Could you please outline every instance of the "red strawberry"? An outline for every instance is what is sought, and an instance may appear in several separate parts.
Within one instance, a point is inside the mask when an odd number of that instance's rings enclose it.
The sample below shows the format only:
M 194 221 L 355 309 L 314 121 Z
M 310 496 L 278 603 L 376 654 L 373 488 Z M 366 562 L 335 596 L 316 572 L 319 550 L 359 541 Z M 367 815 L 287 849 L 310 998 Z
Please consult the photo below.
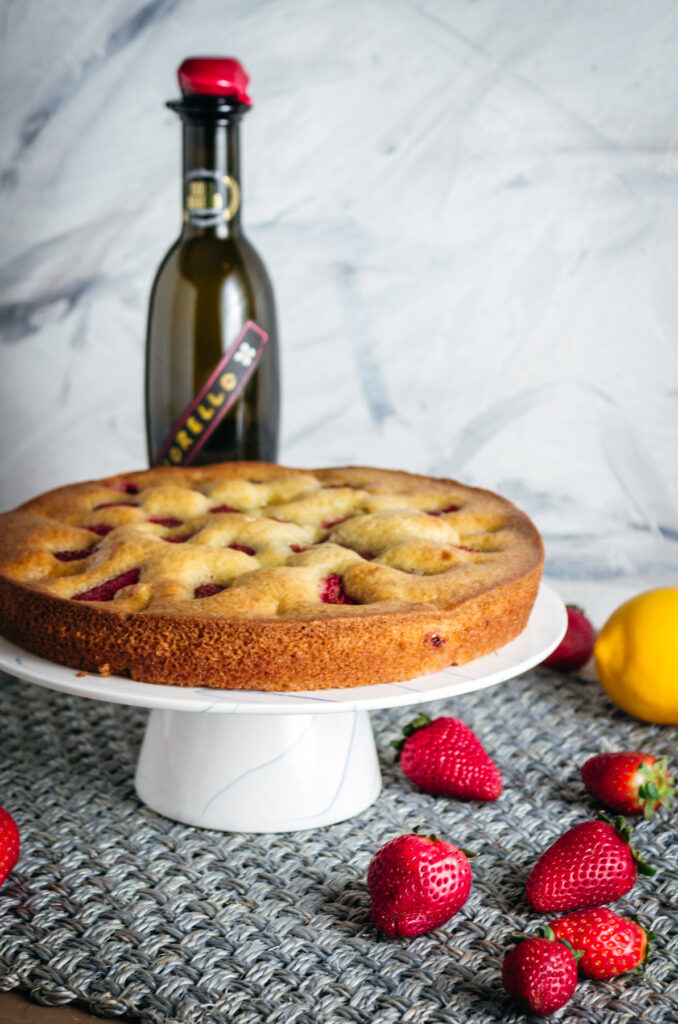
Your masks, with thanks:
M 566 633 L 559 646 L 541 663 L 557 670 L 565 672 L 579 670 L 591 657 L 596 636 L 595 629 L 580 607 L 567 604 L 567 610 L 568 624 Z
M 604 980 L 641 967 L 649 958 L 649 943 L 654 937 L 654 933 L 648 933 L 636 921 L 621 917 L 607 907 L 577 911 L 549 924 L 558 939 L 569 941 L 572 946 L 583 952 L 578 966 L 587 977 Z
M 140 570 L 136 568 L 122 573 L 115 577 L 73 596 L 72 600 L 101 601 L 108 601 L 112 600 L 117 592 L 123 588 L 137 583 L 140 576 Z
M 444 716 L 432 721 L 428 715 L 421 713 L 403 731 L 405 739 L 392 742 L 404 773 L 413 783 L 426 792 L 470 800 L 494 800 L 502 793 L 503 783 L 499 770 L 471 729 L 458 719 Z
M 255 549 L 247 545 L 234 543 L 227 546 L 232 549 L 246 554 L 250 556 L 255 556 Z
M 225 589 L 224 585 L 209 582 L 211 583 L 205 583 L 198 586 L 194 589 L 194 598 L 200 599 L 216 595 Z
M 472 878 L 470 865 L 465 853 L 453 845 L 434 836 L 429 837 L 418 834 L 406 834 L 392 839 L 377 851 L 369 865 L 367 881 L 371 899 L 371 913 L 375 926 L 390 936 L 416 936 L 440 926 L 455 914 L 465 903 L 470 891 Z
M 648 820 L 660 806 L 668 806 L 675 792 L 674 779 L 668 772 L 668 758 L 659 759 L 648 752 L 625 752 L 603 753 L 589 758 L 581 768 L 581 775 L 587 790 L 608 807 L 621 813 L 631 814 L 642 813 Z
M 547 1015 L 563 1007 L 571 998 L 577 985 L 577 953 L 565 942 L 556 940 L 553 932 L 549 927 L 541 929 L 542 934 L 535 937 L 515 936 L 521 941 L 505 955 L 502 968 L 502 980 L 505 989 L 519 1008 L 526 1012 Z
M 580 908 L 595 907 L 624 895 L 633 887 L 638 873 L 654 875 L 656 870 L 648 866 L 629 844 L 631 830 L 620 817 L 613 823 L 601 815 L 599 820 L 582 823 L 568 830 L 542 854 L 528 877 L 525 896 L 533 908 L 539 911 L 575 910 Z
M 181 520 L 171 516 L 156 516 L 148 518 L 148 522 L 154 523 L 169 528 L 173 528 L 181 525 L 182 521 Z
M 332 604 L 355 604 L 356 602 L 351 597 L 346 594 L 342 578 L 339 574 L 333 573 L 328 576 L 323 582 L 320 598 L 322 602 Z
M 20 850 L 20 840 L 18 828 L 13 818 L 5 809 L 0 808 L 0 885 L 4 882 L 18 861 Z
M 56 551 L 52 553 L 54 557 L 61 561 L 66 562 L 83 559 L 87 557 L 93 552 L 94 548 L 87 549 Z

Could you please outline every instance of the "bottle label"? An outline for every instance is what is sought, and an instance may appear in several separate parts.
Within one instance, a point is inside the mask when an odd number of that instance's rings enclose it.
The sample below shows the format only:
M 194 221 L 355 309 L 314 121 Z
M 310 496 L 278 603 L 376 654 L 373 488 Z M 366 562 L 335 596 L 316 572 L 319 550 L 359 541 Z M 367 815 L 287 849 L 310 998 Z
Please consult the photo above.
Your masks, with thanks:
M 156 460 L 156 465 L 189 465 L 237 399 L 256 369 L 269 335 L 253 321 L 246 321 L 239 335 L 217 365 L 206 382 L 173 427 Z
M 237 180 L 229 175 L 222 176 L 215 172 L 204 169 L 196 169 L 184 177 L 184 220 L 202 227 L 213 226 L 224 221 L 230 221 L 240 206 L 240 189 Z

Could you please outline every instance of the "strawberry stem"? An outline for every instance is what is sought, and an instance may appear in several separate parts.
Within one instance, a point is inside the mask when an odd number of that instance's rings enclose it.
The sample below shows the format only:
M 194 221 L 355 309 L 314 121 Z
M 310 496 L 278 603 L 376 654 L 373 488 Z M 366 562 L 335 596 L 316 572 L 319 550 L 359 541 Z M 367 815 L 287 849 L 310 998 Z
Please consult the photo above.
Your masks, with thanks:
M 662 758 L 651 764 L 644 762 L 638 765 L 638 770 L 645 780 L 638 788 L 638 802 L 646 819 L 651 819 L 658 806 L 669 807 L 676 792 L 675 780 L 668 770 L 668 758 Z
M 570 942 L 564 938 L 557 938 L 552 928 L 548 925 L 540 925 L 536 930 L 536 936 L 545 939 L 549 941 L 558 942 L 566 947 L 572 954 L 576 961 L 580 960 L 584 954 L 583 950 L 574 949 Z M 511 936 L 511 941 L 515 943 L 519 943 L 531 937 L 525 934 L 516 933 Z
M 630 841 L 632 830 L 631 826 L 627 824 L 623 816 L 617 816 L 613 821 L 605 812 L 600 812 L 598 816 L 598 820 L 610 825 L 614 828 L 622 841 L 628 845 L 637 869 L 638 873 L 647 877 L 651 877 L 657 874 L 657 869 L 647 863 L 643 857 L 631 846 Z
M 417 731 L 422 728 L 431 723 L 431 718 L 425 712 L 420 712 L 411 722 L 403 727 L 402 732 L 402 738 L 398 740 L 394 740 L 390 741 L 390 745 L 395 749 L 396 753 L 392 763 L 399 763 L 402 749 L 407 739 Z
M 631 849 L 632 854 L 639 874 L 648 877 L 654 877 L 657 873 L 657 869 L 646 862 L 643 857 L 639 854 L 635 850 Z
M 440 838 L 437 834 L 433 833 L 425 833 L 422 825 L 415 825 L 412 830 L 412 834 L 422 837 L 426 838 L 433 842 L 440 842 Z
M 575 961 L 579 961 L 583 957 L 584 953 L 584 950 L 575 949 L 570 942 L 566 939 L 561 937 L 557 940 L 568 949 L 569 949 L 573 956 Z
M 635 969 L 634 973 L 642 974 L 653 952 L 652 944 L 656 942 L 658 935 L 654 930 L 648 931 L 641 922 L 637 914 L 630 914 L 629 919 L 631 920 L 643 930 L 646 938 L 646 945 L 645 954 L 643 960 Z

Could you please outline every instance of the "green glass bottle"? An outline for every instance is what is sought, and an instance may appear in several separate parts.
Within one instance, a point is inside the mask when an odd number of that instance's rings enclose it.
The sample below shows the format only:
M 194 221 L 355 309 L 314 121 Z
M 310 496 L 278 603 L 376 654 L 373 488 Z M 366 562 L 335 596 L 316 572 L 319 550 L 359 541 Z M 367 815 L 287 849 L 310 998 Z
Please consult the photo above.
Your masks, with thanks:
M 183 229 L 158 269 L 152 289 L 148 321 L 146 360 L 146 427 L 150 465 L 196 465 L 233 460 L 277 460 L 280 397 L 278 344 L 273 290 L 263 262 L 241 230 L 242 195 L 239 153 L 239 123 L 251 104 L 247 90 L 248 78 L 240 64 L 231 58 L 189 58 L 178 68 L 182 99 L 167 104 L 181 116 L 183 124 Z

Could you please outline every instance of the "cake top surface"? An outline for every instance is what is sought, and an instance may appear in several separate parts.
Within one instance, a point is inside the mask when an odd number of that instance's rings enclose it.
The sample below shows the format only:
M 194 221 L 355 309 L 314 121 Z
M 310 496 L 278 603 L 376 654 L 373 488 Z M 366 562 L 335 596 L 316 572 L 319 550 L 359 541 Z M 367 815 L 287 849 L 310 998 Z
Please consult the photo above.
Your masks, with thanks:
M 520 577 L 540 563 L 544 555 L 538 532 L 524 513 L 498 495 L 448 480 L 358 466 L 303 471 L 267 463 L 239 462 L 192 468 L 160 468 L 62 487 L 38 497 L 0 517 L 0 574 L 20 584 L 61 599 L 88 602 L 109 612 L 238 619 L 308 619 L 451 607 L 474 595 Z

